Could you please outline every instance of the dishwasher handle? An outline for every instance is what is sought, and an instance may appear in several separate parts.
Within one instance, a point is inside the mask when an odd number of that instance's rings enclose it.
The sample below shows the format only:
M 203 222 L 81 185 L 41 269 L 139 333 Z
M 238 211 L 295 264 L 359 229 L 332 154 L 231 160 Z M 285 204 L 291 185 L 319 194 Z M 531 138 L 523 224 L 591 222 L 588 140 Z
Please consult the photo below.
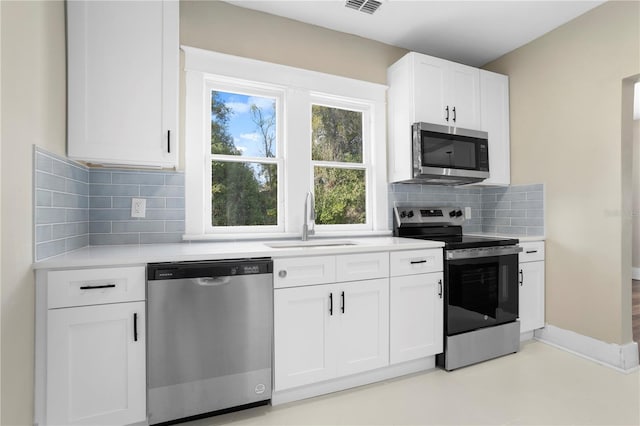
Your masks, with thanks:
M 212 287 L 225 285 L 230 283 L 232 276 L 219 276 L 217 277 L 204 277 L 192 279 L 196 284 L 203 287 Z

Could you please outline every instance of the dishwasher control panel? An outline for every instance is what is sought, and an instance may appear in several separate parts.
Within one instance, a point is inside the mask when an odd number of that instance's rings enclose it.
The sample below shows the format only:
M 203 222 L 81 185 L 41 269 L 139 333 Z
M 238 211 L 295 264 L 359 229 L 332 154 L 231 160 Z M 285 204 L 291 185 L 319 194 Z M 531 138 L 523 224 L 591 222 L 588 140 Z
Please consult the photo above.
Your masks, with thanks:
M 177 262 L 163 263 L 152 263 L 147 265 L 147 280 L 169 280 L 189 278 L 230 276 L 247 275 L 266 274 L 274 272 L 271 258 L 259 258 L 257 259 L 246 259 L 214 261 Z

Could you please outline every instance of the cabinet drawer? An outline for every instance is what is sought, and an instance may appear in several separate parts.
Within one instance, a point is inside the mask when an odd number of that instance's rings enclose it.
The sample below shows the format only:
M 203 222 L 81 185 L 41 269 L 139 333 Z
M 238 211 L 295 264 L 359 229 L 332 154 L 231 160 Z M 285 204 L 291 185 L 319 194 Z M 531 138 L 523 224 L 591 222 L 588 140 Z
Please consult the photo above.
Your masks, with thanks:
M 340 255 L 336 257 L 337 276 L 336 281 L 340 282 L 362 280 L 380 278 L 385 278 L 389 276 L 389 252 L 380 252 L 378 253 L 368 253 L 344 255 Z
M 66 307 L 80 306 L 145 300 L 145 267 L 140 265 L 135 267 L 110 268 L 53 271 L 47 272 L 47 305 L 48 309 Z
M 336 265 L 335 256 L 317 256 L 313 257 L 304 257 L 294 258 L 274 259 L 274 288 L 282 288 L 335 282 L 336 278 Z
M 537 241 L 535 242 L 522 242 L 518 244 L 524 249 L 519 255 L 519 262 L 523 263 L 525 262 L 540 261 L 544 261 L 544 241 Z
M 390 268 L 391 276 L 398 276 L 443 271 L 443 254 L 442 249 L 427 249 L 425 250 L 395 251 L 390 253 Z

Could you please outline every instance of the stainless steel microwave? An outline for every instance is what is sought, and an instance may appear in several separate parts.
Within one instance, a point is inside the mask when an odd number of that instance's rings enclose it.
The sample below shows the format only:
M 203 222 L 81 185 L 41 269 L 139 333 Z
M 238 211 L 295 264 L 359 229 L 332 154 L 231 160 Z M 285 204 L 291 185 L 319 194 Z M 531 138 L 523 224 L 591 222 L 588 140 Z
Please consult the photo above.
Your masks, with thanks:
M 461 185 L 479 182 L 489 177 L 488 138 L 487 132 L 452 127 L 427 123 L 414 123 L 412 127 L 413 143 L 412 148 L 413 178 L 410 182 L 419 183 L 449 185 Z

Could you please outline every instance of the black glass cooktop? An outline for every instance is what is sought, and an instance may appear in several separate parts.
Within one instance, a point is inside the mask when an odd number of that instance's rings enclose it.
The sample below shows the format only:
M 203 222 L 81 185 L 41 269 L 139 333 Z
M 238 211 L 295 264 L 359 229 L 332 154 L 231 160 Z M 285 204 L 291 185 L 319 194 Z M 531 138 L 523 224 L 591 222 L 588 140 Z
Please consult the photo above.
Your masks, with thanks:
M 490 237 L 470 235 L 463 235 L 461 226 L 422 226 L 418 227 L 396 228 L 395 235 L 400 237 L 422 239 L 427 240 L 440 241 L 445 243 L 445 249 L 458 249 L 487 247 L 513 245 L 518 244 L 519 240 L 515 238 L 494 237 Z

